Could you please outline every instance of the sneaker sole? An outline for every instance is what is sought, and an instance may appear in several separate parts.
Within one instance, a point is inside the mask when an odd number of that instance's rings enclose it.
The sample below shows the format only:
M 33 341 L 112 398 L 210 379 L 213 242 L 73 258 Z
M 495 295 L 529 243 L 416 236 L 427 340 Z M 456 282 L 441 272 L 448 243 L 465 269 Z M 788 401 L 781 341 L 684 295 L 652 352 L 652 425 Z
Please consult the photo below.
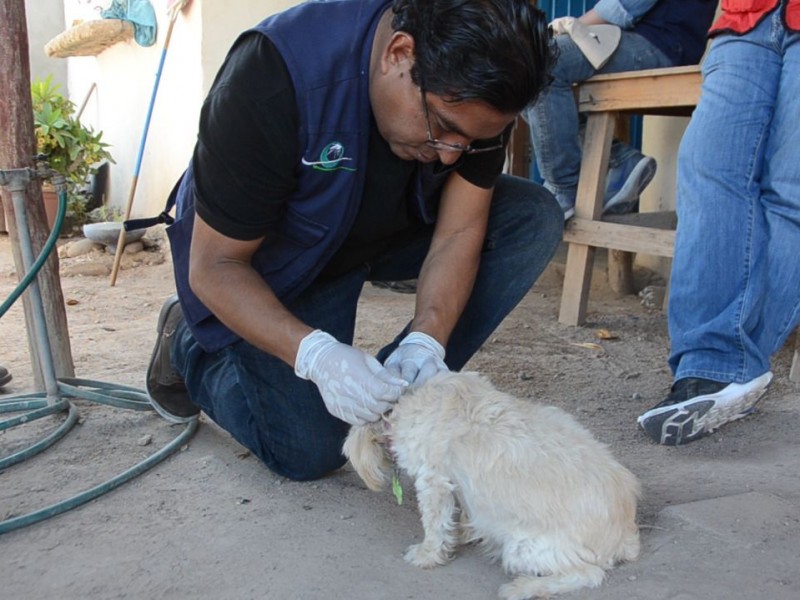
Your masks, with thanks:
M 637 422 L 653 440 L 663 445 L 674 446 L 691 442 L 711 433 L 722 425 L 742 418 L 753 412 L 755 406 L 764 394 L 772 378 L 772 372 L 767 373 L 745 384 L 731 384 L 714 394 L 697 396 L 683 402 L 650 410 L 639 417 Z
M 622 188 L 604 205 L 604 212 L 608 211 L 614 207 L 621 204 L 632 202 L 639 197 L 642 192 L 652 180 L 655 175 L 657 168 L 657 163 L 652 157 L 644 156 L 636 165 L 631 172 Z
M 146 377 L 148 382 L 150 379 L 150 369 L 161 346 L 160 342 L 163 330 L 170 311 L 175 303 L 170 303 L 162 306 L 157 323 L 157 332 L 159 341 L 155 346 L 150 361 Z M 175 415 L 167 411 L 151 397 L 148 392 L 148 397 L 150 404 L 157 413 L 163 418 L 171 423 L 184 424 L 197 419 L 199 414 L 199 408 L 197 414 L 186 417 Z

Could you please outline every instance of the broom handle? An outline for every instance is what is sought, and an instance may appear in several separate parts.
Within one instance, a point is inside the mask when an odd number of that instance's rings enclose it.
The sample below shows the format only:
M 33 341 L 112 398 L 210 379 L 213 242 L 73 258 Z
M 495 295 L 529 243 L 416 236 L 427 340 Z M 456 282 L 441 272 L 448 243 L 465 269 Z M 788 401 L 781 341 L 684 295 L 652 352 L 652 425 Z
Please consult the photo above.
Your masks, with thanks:
M 140 145 L 123 220 L 129 220 L 134 199 L 151 119 L 162 72 L 174 25 L 179 11 L 175 10 L 171 15 L 159 63 L 154 86 L 141 138 Z M 121 261 L 122 254 L 124 250 L 126 233 L 124 227 L 121 227 L 115 253 L 114 261 L 109 285 L 114 288 Z

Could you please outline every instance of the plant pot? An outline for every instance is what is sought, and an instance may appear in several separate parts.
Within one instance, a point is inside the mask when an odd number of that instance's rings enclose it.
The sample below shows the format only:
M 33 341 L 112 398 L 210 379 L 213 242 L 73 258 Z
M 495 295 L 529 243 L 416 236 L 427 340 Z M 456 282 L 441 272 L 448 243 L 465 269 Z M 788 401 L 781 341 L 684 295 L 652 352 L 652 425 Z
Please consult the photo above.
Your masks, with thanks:
M 47 219 L 48 228 L 51 232 L 56 219 L 58 210 L 58 194 L 55 189 L 55 188 L 46 184 L 42 186 L 42 197 Z
M 54 187 L 47 184 L 42 185 L 42 197 L 46 215 L 48 230 L 52 231 L 58 212 L 58 194 Z M 65 215 L 59 235 L 64 236 L 70 235 L 79 225 L 74 217 L 68 212 Z

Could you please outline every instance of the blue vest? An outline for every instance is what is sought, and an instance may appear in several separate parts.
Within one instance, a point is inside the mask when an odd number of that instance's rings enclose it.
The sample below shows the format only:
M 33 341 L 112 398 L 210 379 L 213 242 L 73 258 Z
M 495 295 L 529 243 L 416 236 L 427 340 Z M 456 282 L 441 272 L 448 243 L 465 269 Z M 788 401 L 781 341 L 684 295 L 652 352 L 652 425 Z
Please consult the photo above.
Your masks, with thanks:
M 297 188 L 287 203 L 285 213 L 276 231 L 271 233 L 253 257 L 252 265 L 284 303 L 289 303 L 312 283 L 345 239 L 357 215 L 364 188 L 371 114 L 368 91 L 369 60 L 377 23 L 390 2 L 386 0 L 332 0 L 302 4 L 267 19 L 251 30 L 269 37 L 283 57 L 294 84 L 300 122 L 298 134 L 302 154 L 298 159 L 299 176 Z M 177 205 L 175 222 L 167 230 L 171 244 L 176 282 L 185 319 L 196 339 L 206 351 L 213 352 L 238 340 L 239 336 L 224 326 L 194 294 L 188 283 L 189 253 L 194 215 L 194 180 L 191 164 L 170 197 Z M 429 168 L 419 168 L 417 192 L 413 206 L 426 223 L 432 221 L 430 202 L 435 200 L 447 172 L 431 179 Z

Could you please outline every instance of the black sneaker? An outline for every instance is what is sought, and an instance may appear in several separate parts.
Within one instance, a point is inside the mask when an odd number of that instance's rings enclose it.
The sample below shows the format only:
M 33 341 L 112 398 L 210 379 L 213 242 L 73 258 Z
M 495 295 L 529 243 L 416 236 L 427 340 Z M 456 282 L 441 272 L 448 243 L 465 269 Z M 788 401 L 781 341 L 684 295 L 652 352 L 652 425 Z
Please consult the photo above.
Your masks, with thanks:
M 672 391 L 666 399 L 639 417 L 637 421 L 649 436 L 660 444 L 674 446 L 694 441 L 712 432 L 724 424 L 746 416 L 754 410 L 756 404 L 764 394 L 772 378 L 772 373 L 768 372 L 763 375 L 744 384 L 727 384 L 699 378 L 687 378 L 677 381 L 673 386 Z
M 13 378 L 11 373 L 4 366 L 0 365 L 0 388 L 4 386 L 10 382 Z
M 173 336 L 182 318 L 182 312 L 177 295 L 173 295 L 164 303 L 159 316 L 157 328 L 158 335 L 148 369 L 146 382 L 151 404 L 158 414 L 173 423 L 185 423 L 195 419 L 201 409 L 191 402 L 186 386 L 182 378 L 172 365 L 170 356 Z

